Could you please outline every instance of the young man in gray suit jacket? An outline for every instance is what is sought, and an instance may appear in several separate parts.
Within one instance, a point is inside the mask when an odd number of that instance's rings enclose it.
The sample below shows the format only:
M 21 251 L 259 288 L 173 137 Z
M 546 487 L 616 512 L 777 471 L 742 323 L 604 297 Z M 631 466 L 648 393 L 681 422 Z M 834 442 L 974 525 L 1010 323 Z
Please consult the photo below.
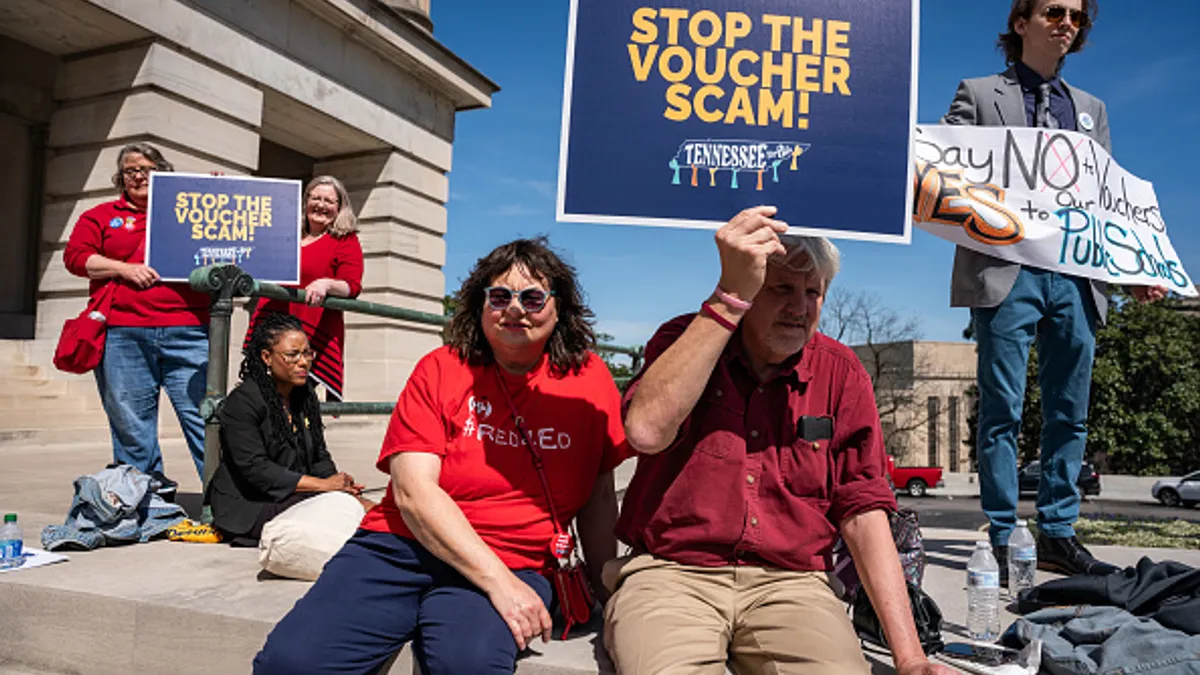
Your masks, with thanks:
M 1018 496 L 1016 437 L 1020 428 L 1029 348 L 1037 337 L 1043 418 L 1037 511 L 1040 532 L 1037 543 L 1039 568 L 1067 573 L 1108 574 L 1117 568 L 1099 561 L 1076 539 L 1073 527 L 1079 512 L 1080 498 L 1076 484 L 1086 446 L 1088 404 L 1097 326 L 1104 322 L 1108 306 L 1106 283 L 999 260 L 989 255 L 957 247 L 952 278 L 951 305 L 970 308 L 978 348 L 979 423 L 977 448 L 982 507 L 990 522 L 990 538 L 1006 579 L 1007 540 L 1016 523 Z M 997 41 L 1010 67 L 1001 74 L 962 81 L 943 123 L 992 126 L 1025 126 L 1065 129 L 1089 135 L 1112 153 L 1106 109 L 1099 99 L 1064 82 L 1059 75 L 1066 55 L 1082 49 L 1096 11 L 1096 0 L 1014 0 L 1005 31 Z M 1130 289 L 1139 300 L 1158 299 L 1166 290 L 1139 286 Z

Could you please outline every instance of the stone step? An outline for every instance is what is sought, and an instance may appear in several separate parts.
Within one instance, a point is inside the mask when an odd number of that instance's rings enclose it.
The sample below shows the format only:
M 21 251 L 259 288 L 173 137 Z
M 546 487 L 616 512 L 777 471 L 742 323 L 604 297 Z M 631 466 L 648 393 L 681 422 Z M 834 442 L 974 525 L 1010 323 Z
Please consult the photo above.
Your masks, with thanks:
M 22 364 L 27 362 L 26 341 L 18 340 L 0 340 L 0 363 L 20 363 Z
M 68 672 L 78 675 L 107 675 L 111 673 L 162 672 L 166 663 L 173 674 L 246 673 L 269 631 L 311 584 L 280 579 L 258 580 L 257 550 L 159 541 L 151 543 L 70 554 L 69 562 L 0 575 L 0 634 L 12 639 L 0 640 L 0 663 L 17 663 L 38 673 Z M 570 640 L 535 644 L 531 654 L 518 662 L 517 675 L 576 675 L 612 672 L 598 662 L 597 623 Z M 415 672 L 407 648 L 387 671 L 392 675 L 408 675 Z
M 43 670 L 35 670 L 25 666 L 13 663 L 8 663 L 0 662 L 0 675 L 66 675 L 62 671 L 54 672 Z

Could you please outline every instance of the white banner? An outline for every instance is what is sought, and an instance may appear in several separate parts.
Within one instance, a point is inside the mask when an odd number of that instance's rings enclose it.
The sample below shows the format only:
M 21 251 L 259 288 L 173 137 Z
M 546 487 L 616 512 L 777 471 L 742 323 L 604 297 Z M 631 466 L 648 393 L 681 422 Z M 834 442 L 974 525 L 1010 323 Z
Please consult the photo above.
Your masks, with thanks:
M 1102 146 L 1084 134 L 1068 131 L 1026 128 L 937 125 L 918 125 L 914 138 L 915 175 L 914 224 L 934 235 L 1004 260 L 1123 285 L 1157 285 L 1186 296 L 1196 296 L 1195 281 L 1186 273 L 1169 239 L 1152 184 L 1120 168 Z

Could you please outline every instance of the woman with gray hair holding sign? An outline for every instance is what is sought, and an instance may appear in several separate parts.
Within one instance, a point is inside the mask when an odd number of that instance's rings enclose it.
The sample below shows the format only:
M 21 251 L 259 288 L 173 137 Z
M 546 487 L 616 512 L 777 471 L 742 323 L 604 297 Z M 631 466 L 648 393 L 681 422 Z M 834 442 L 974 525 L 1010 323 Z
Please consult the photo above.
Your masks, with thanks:
M 175 484 L 162 476 L 164 466 L 158 439 L 158 407 L 161 390 L 165 390 L 177 414 L 198 475 L 203 475 L 204 424 L 198 409 L 205 392 L 208 346 L 209 298 L 181 283 L 162 283 L 156 270 L 146 265 L 146 220 L 151 172 L 174 170 L 155 146 L 142 142 L 125 145 L 118 155 L 113 184 L 120 192 L 118 198 L 85 211 L 72 230 L 63 260 L 70 273 L 90 279 L 90 295 L 111 294 L 111 310 L 107 311 L 103 355 L 95 373 L 101 400 L 109 421 L 115 462 L 127 464 L 163 480 L 163 492 L 173 492 Z
M 324 385 L 330 399 L 342 400 L 344 383 L 342 349 L 345 333 L 343 312 L 322 307 L 326 296 L 355 298 L 361 291 L 364 266 L 362 249 L 357 234 L 357 223 L 348 193 L 341 181 L 332 176 L 324 175 L 313 179 L 305 189 L 302 202 L 303 212 L 300 288 L 304 288 L 306 304 L 292 304 L 277 300 L 262 302 L 256 310 L 246 334 L 247 343 L 261 313 L 267 311 L 292 314 L 300 320 L 316 355 L 309 377 L 316 383 Z

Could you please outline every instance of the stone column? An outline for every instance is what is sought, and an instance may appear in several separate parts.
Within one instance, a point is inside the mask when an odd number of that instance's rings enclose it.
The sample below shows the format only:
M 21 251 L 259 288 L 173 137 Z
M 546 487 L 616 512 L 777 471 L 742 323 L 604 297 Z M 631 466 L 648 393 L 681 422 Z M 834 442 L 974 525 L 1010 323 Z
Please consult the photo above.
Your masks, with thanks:
M 394 149 L 377 153 L 325 160 L 314 166 L 314 175 L 330 174 L 344 181 L 359 219 L 359 235 L 364 251 L 365 269 L 362 300 L 385 303 L 440 315 L 445 286 L 442 268 L 445 262 L 446 203 L 448 196 L 447 175 Z M 353 401 L 395 401 L 417 360 L 442 344 L 439 327 L 351 314 L 346 316 L 346 399 Z
M 64 320 L 79 313 L 86 302 L 87 281 L 69 274 L 62 263 L 62 252 L 80 215 L 93 206 L 117 197 L 111 180 L 121 146 L 141 140 L 156 145 L 180 172 L 207 173 L 216 169 L 231 175 L 248 174 L 257 169 L 263 102 L 262 92 L 239 77 L 201 61 L 165 43 L 149 42 L 66 61 L 60 68 L 55 86 L 56 110 L 50 123 L 42 228 L 42 252 L 39 282 L 36 339 L 30 349 L 30 360 L 50 373 L 66 378 L 49 364 Z

